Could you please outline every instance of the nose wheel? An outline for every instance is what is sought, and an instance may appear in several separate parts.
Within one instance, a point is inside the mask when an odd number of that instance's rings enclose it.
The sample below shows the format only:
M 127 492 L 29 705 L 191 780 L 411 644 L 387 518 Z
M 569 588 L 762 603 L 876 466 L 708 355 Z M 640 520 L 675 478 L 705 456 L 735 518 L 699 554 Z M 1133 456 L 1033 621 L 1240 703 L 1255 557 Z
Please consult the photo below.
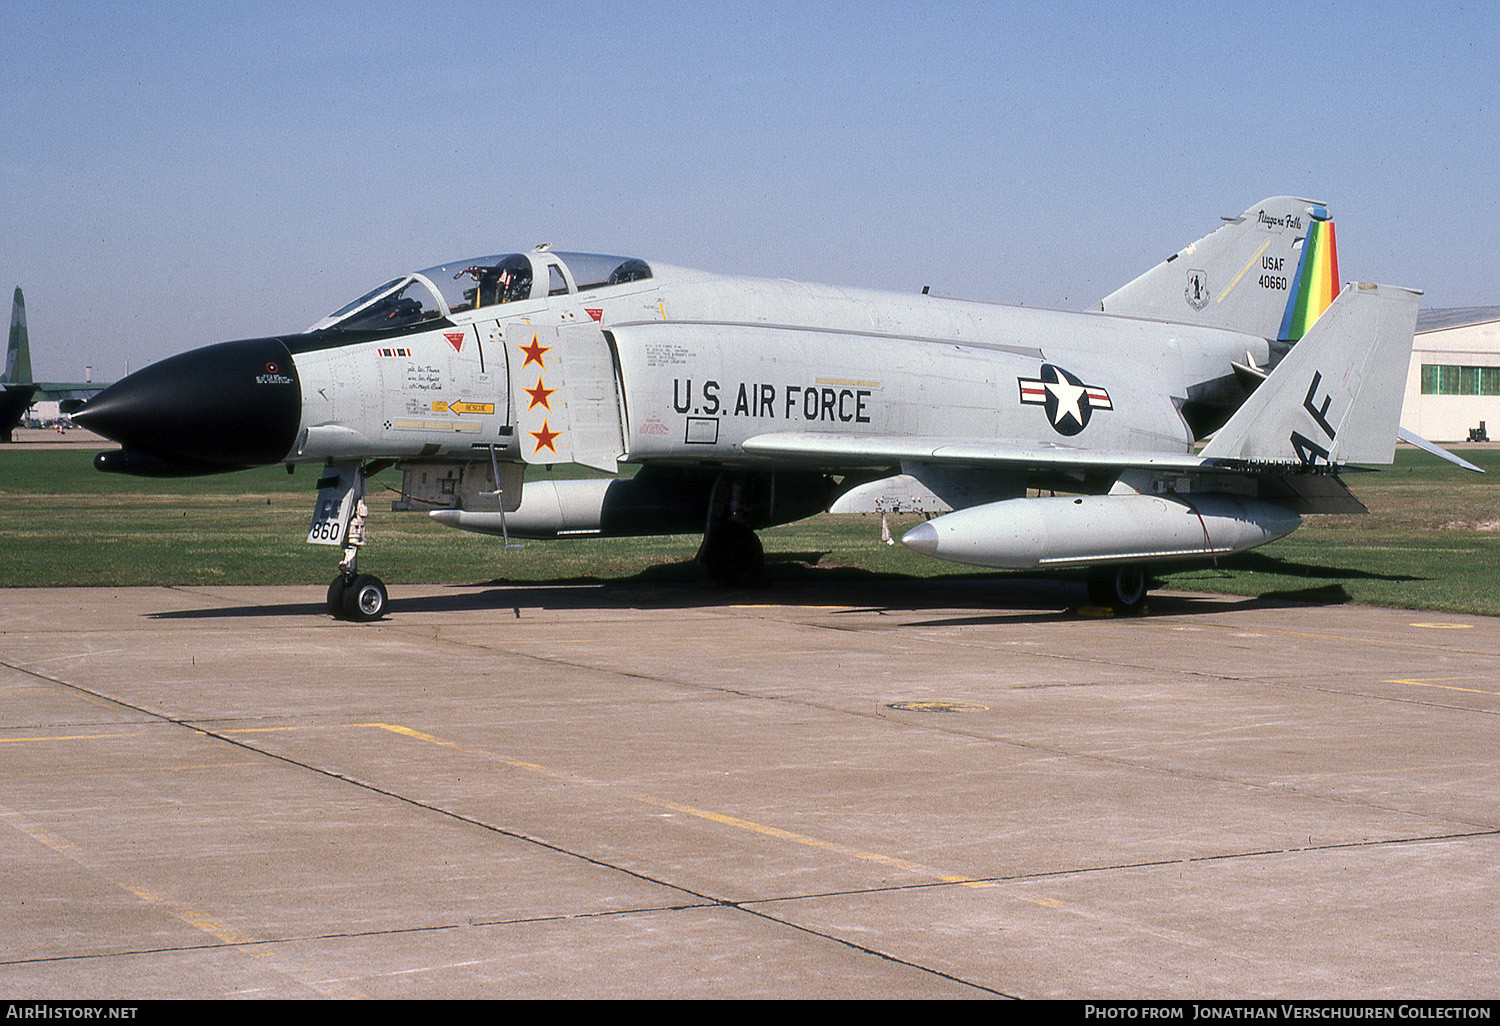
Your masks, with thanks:
M 327 608 L 330 615 L 337 619 L 355 622 L 367 622 L 382 618 L 388 602 L 388 593 L 385 585 L 377 576 L 365 574 L 342 573 L 330 583 L 327 595 Z

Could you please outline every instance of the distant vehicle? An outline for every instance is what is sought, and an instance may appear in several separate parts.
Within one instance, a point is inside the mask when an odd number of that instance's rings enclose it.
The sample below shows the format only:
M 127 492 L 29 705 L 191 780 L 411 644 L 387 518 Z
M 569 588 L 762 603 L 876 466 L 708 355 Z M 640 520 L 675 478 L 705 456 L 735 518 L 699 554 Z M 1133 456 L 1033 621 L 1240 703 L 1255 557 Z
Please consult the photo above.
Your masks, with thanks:
M 71 417 L 61 411 L 62 400 L 41 400 L 33 403 L 22 420 L 22 426 L 37 428 L 74 427 Z
M 73 413 L 76 422 L 124 446 L 95 458 L 100 470 L 146 475 L 207 474 L 266 464 L 325 463 L 308 542 L 344 547 L 344 559 L 327 595 L 331 614 L 359 621 L 381 616 L 388 598 L 382 582 L 355 569 L 364 536 L 366 478 L 396 464 L 404 470 L 401 509 L 426 509 L 443 525 L 507 537 L 704 532 L 698 559 L 715 580 L 735 585 L 759 575 L 763 551 L 754 530 L 825 511 L 943 514 L 906 532 L 905 545 L 936 558 L 996 568 L 1088 567 L 1093 600 L 1132 610 L 1144 601 L 1151 567 L 1242 551 L 1292 532 L 1306 513 L 1363 511 L 1338 474 L 1346 463 L 1391 463 L 1418 302 L 1412 290 L 1363 284 L 1339 288 L 1333 223 L 1321 203 L 1273 196 L 1080 313 L 1014 308 L 917 295 L 881 293 L 765 279 L 727 277 L 627 258 L 537 250 L 454 262 L 387 281 L 298 334 L 223 343 L 165 359 L 121 380 Z M 523 482 L 524 465 L 572 462 L 614 473 L 622 460 L 642 466 L 633 479 Z
M 13 431 L 22 421 L 31 405 L 41 399 L 60 402 L 85 400 L 106 388 L 108 383 L 77 382 L 34 382 L 32 376 L 24 298 L 20 286 L 15 288 L 4 371 L 0 378 L 0 438 L 5 442 L 13 441 Z

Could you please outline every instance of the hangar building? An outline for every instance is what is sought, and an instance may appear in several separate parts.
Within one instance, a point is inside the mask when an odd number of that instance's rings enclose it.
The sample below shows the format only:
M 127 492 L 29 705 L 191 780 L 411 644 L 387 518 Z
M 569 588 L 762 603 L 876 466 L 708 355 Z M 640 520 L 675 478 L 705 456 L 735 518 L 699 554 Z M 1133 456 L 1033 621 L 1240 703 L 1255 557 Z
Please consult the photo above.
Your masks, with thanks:
M 1500 438 L 1500 306 L 1425 310 L 1418 317 L 1400 426 L 1436 443 Z

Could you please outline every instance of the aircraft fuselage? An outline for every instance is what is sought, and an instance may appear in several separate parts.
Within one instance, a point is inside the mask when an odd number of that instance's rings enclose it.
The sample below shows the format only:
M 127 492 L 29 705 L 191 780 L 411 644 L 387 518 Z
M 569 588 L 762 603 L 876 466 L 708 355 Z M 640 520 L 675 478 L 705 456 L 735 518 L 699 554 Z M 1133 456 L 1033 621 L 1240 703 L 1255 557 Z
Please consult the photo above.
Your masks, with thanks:
M 474 459 L 493 448 L 498 460 L 543 463 L 579 462 L 612 471 L 618 461 L 752 465 L 763 462 L 743 449 L 744 440 L 767 432 L 809 430 L 864 435 L 981 439 L 1138 451 L 1187 452 L 1195 439 L 1179 408 L 1195 385 L 1220 377 L 1233 359 L 1269 360 L 1268 340 L 1235 331 L 1089 313 L 1051 311 L 703 273 L 653 264 L 650 278 L 577 292 L 570 287 L 459 311 L 437 309 L 425 320 L 392 328 L 332 326 L 302 334 L 229 343 L 183 354 L 142 370 L 89 405 L 92 423 L 138 457 L 134 472 L 186 472 L 351 458 Z M 540 282 L 562 261 L 546 253 L 527 255 Z

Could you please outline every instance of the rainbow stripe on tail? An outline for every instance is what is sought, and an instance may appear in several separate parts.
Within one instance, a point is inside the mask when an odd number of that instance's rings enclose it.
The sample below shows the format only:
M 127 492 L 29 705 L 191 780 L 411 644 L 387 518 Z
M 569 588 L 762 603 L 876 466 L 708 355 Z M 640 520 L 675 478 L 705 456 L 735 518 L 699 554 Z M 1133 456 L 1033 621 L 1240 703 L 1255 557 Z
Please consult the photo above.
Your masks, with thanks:
M 1295 279 L 1295 287 L 1288 300 L 1279 331 L 1279 339 L 1286 341 L 1299 341 L 1339 293 L 1339 280 L 1335 226 L 1324 207 L 1314 207 L 1308 233 L 1303 244 Z

